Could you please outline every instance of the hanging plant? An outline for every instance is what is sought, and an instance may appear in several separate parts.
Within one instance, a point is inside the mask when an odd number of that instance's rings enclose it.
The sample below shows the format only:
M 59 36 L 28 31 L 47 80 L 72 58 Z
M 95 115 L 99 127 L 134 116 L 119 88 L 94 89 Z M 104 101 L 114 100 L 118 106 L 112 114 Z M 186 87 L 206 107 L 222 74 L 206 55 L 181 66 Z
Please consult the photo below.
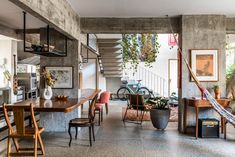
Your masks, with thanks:
M 129 63 L 131 64 L 130 68 L 133 68 L 136 72 L 139 63 L 142 62 L 144 62 L 146 67 L 152 67 L 152 65 L 151 64 L 156 61 L 157 55 L 159 52 L 159 48 L 160 46 L 158 42 L 158 35 L 156 34 L 123 34 L 122 36 L 122 40 L 123 56 L 124 68 L 126 68 L 126 64 Z

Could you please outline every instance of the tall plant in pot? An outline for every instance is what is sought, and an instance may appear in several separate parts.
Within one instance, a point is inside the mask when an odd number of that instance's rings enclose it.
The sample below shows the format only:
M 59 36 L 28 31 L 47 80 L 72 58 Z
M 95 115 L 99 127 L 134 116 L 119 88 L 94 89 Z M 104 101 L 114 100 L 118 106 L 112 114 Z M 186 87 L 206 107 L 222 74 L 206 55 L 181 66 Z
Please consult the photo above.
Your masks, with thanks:
M 168 104 L 169 99 L 164 97 L 156 97 L 148 100 L 148 104 L 150 104 L 151 105 L 150 114 L 151 119 L 152 123 L 155 128 L 164 130 L 166 128 L 169 121 L 170 115 L 170 111 L 171 111 Z

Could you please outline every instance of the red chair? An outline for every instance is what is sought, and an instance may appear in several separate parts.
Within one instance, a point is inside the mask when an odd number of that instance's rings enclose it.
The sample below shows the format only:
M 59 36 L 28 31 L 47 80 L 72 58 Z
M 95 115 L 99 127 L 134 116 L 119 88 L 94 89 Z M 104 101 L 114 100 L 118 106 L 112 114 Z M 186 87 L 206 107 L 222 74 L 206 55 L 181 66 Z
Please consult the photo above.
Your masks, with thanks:
M 95 106 L 95 114 L 98 114 L 99 116 L 99 124 L 100 126 L 100 122 L 104 121 L 103 120 L 103 105 L 105 105 L 106 110 L 106 114 L 108 114 L 108 107 L 110 96 L 110 92 L 106 91 L 104 92 L 102 92 L 99 99 L 98 100 Z

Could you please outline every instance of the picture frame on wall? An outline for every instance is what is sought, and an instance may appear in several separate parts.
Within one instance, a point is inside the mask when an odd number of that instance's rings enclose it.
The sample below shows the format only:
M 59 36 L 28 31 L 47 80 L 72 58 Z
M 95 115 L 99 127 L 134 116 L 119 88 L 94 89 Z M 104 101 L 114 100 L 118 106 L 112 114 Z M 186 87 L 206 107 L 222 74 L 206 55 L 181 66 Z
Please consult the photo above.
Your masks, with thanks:
M 199 81 L 206 82 L 213 82 L 218 81 L 218 51 L 217 49 L 205 50 L 198 50 L 192 49 L 191 52 L 191 67 L 193 72 L 196 76 Z M 191 76 L 191 81 L 193 81 L 193 79 Z
M 67 66 L 69 67 L 46 67 L 44 68 L 54 76 L 56 80 L 54 86 L 51 88 L 58 89 L 69 89 L 73 88 L 73 67 L 71 66 Z

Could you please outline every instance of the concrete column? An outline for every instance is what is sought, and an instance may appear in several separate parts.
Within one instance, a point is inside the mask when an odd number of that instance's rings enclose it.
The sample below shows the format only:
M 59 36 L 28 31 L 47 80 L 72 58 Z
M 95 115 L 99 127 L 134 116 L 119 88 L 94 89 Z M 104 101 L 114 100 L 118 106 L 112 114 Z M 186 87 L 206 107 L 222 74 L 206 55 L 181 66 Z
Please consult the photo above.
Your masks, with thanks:
M 213 85 L 218 84 L 221 88 L 222 96 L 224 97 L 226 93 L 225 88 L 226 88 L 225 69 L 226 68 L 225 63 L 226 56 L 225 54 L 226 32 L 226 17 L 222 15 L 186 15 L 182 16 L 181 23 L 181 35 L 182 49 L 183 55 L 190 63 L 190 49 L 219 49 L 218 55 L 219 75 L 219 82 L 203 82 L 202 85 L 208 89 L 211 89 Z M 194 97 L 200 96 L 200 93 L 194 82 L 190 82 L 189 72 L 187 68 L 185 63 L 182 63 L 182 88 L 179 93 L 181 99 L 179 109 L 179 130 L 183 132 L 183 114 L 184 104 L 181 98 Z M 195 125 L 195 119 L 194 110 L 189 108 L 188 113 L 188 125 Z M 200 112 L 199 117 L 213 117 L 214 115 L 213 110 L 208 110 Z

